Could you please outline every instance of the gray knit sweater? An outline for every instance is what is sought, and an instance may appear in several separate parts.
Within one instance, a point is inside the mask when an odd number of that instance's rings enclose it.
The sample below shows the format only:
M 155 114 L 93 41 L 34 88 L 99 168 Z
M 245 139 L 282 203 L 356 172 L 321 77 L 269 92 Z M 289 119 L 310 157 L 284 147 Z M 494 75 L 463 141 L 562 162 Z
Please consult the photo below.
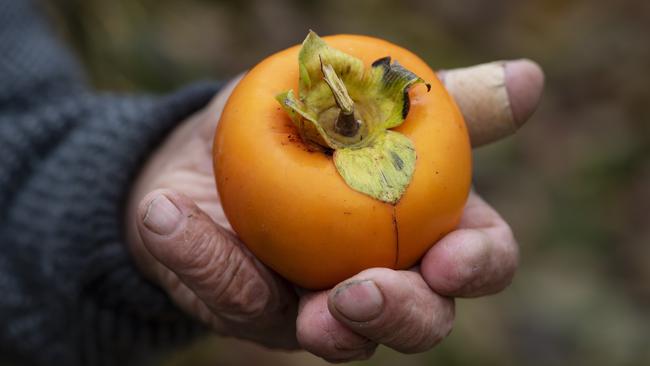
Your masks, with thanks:
M 133 265 L 124 245 L 124 205 L 130 182 L 143 159 L 173 125 L 206 104 L 216 90 L 215 84 L 196 85 L 165 97 L 128 96 L 103 94 L 92 91 L 84 82 L 80 67 L 63 46 L 54 39 L 32 0 L 0 0 L 0 363 L 47 365 L 104 365 L 141 363 L 143 356 L 187 339 L 200 327 L 188 319 L 170 303 L 162 292 L 142 278 Z

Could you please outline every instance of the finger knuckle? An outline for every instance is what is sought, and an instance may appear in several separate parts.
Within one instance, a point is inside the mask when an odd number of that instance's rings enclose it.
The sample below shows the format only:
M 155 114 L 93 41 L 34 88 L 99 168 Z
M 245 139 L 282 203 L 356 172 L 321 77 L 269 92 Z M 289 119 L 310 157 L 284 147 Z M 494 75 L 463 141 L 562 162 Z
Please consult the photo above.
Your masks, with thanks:
M 459 262 L 454 264 L 455 270 L 447 272 L 447 281 L 449 285 L 444 293 L 448 295 L 471 297 L 487 295 L 501 291 L 511 283 L 518 265 L 518 248 L 511 229 L 506 223 L 502 223 L 493 228 L 478 232 L 481 236 L 475 236 L 477 242 L 472 246 L 476 249 L 471 256 L 457 258 Z
M 269 303 L 270 291 L 266 285 L 259 277 L 252 263 L 235 244 L 231 243 L 225 235 L 205 227 L 207 225 L 188 225 L 188 229 L 183 236 L 184 250 L 180 260 L 184 265 L 182 270 L 184 277 L 189 279 L 195 287 L 206 289 L 210 287 L 210 293 L 206 299 L 211 307 L 227 316 L 250 318 L 260 315 Z
M 253 265 L 240 251 L 236 250 L 230 257 L 231 263 L 228 264 L 229 270 L 222 274 L 219 285 L 215 290 L 215 297 L 214 301 L 219 310 L 223 311 L 226 315 L 231 314 L 238 318 L 251 319 L 256 318 L 263 314 L 268 307 L 271 300 L 270 291 L 267 285 L 260 278 Z
M 420 320 L 420 327 L 414 327 L 410 333 L 410 337 L 406 337 L 402 344 L 403 344 L 401 351 L 404 353 L 418 353 L 426 351 L 436 346 L 452 332 L 454 319 L 453 310 L 450 314 L 449 307 L 443 306 L 441 310 L 437 312 L 432 311 L 428 313 L 427 321 Z
M 393 341 L 399 344 L 399 350 L 404 353 L 417 353 L 425 351 L 432 347 L 437 341 L 437 330 L 432 327 L 431 314 L 426 317 L 430 320 L 423 321 L 422 316 L 426 314 L 421 314 L 417 319 L 410 319 L 409 323 L 404 324 L 412 324 L 411 326 L 398 333 L 398 337 Z
M 183 263 L 183 272 L 195 281 L 200 283 L 211 280 L 213 277 L 218 276 L 227 271 L 232 253 L 232 248 L 224 244 L 221 238 L 208 230 L 202 228 L 198 230 L 191 228 L 183 232 L 182 243 L 184 249 L 179 256 L 179 260 Z
M 451 235 L 456 235 L 456 241 L 463 244 L 464 250 L 459 251 L 456 247 L 452 252 L 461 254 L 447 255 L 443 257 L 443 266 L 445 270 L 439 272 L 440 277 L 436 282 L 436 289 L 441 293 L 447 295 L 454 296 L 476 286 L 478 282 L 483 280 L 482 275 L 485 271 L 489 261 L 490 254 L 483 234 L 475 230 L 459 230 Z
M 389 344 L 398 351 L 405 353 L 417 353 L 425 351 L 435 346 L 450 332 L 454 317 L 454 304 L 453 300 L 433 294 L 425 282 L 414 277 L 409 277 L 408 295 L 401 298 L 398 305 L 390 309 L 390 316 L 385 317 L 390 320 L 382 326 L 383 343 Z
M 206 267 L 213 259 L 215 252 L 221 252 L 214 246 L 218 246 L 219 242 L 214 230 L 197 209 L 196 209 L 187 214 L 185 227 L 174 240 L 177 242 L 177 248 L 174 252 L 181 271 L 190 273 L 198 269 Z

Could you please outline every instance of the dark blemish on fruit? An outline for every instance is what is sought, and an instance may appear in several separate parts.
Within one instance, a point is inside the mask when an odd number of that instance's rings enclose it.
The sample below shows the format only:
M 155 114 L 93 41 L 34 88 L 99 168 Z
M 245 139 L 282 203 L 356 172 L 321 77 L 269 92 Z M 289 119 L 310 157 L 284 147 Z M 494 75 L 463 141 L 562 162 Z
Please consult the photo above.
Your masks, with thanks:
M 393 164 L 397 170 L 402 170 L 404 163 L 402 159 L 393 151 L 390 151 L 393 162 Z

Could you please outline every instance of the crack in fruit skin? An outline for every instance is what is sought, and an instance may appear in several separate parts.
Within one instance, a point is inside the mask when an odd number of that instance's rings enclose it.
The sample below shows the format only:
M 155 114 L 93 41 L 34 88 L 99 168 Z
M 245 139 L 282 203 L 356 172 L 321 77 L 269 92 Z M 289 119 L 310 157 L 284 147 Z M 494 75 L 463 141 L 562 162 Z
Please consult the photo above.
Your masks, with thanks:
M 395 235 L 395 261 L 393 267 L 394 268 L 398 268 L 399 260 L 400 249 L 399 230 L 399 225 L 397 219 L 397 211 L 395 206 L 393 206 L 392 215 L 392 224 L 394 229 Z
M 411 138 L 418 151 L 415 172 L 406 192 L 395 205 L 379 201 L 349 188 L 332 165 L 332 156 L 319 151 L 307 149 L 289 118 L 274 98 L 278 92 L 297 87 L 298 71 L 295 66 L 298 47 L 280 52 L 261 62 L 244 77 L 231 96 L 223 112 L 214 142 L 214 159 L 216 179 L 225 214 L 238 236 L 257 258 L 281 275 L 299 286 L 309 289 L 329 288 L 367 268 L 376 267 L 406 269 L 413 265 L 441 236 L 455 227 L 461 215 L 471 182 L 471 155 L 466 129 L 456 106 L 426 64 L 408 51 L 387 42 L 368 37 L 344 35 L 325 38 L 332 46 L 355 55 L 367 65 L 388 53 L 433 85 L 429 94 L 423 86 L 414 87 L 409 93 L 411 106 L 407 120 L 395 130 Z

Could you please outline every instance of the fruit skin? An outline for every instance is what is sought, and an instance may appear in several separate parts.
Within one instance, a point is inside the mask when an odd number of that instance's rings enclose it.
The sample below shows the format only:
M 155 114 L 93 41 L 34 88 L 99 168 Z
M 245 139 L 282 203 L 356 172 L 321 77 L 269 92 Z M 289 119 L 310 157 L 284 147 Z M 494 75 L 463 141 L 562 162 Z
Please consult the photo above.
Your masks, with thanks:
M 331 46 L 361 59 L 368 66 L 380 57 L 389 56 L 431 84 L 430 93 L 423 84 L 409 90 L 411 106 L 404 124 L 394 129 L 412 139 L 418 154 L 413 179 L 397 205 L 385 203 L 353 190 L 343 180 L 336 170 L 331 156 L 311 150 L 301 141 L 298 133 L 286 113 L 277 103 L 274 96 L 285 90 L 298 87 L 298 45 L 272 55 L 258 64 L 240 81 L 227 102 L 217 128 L 213 150 L 216 182 L 225 213 L 234 230 L 256 257 L 293 283 L 308 289 L 325 289 L 367 268 L 376 267 L 403 269 L 413 266 L 431 246 L 458 224 L 471 185 L 471 148 L 465 124 L 459 110 L 434 73 L 422 60 L 407 50 L 380 39 L 355 35 L 336 35 L 322 38 Z

